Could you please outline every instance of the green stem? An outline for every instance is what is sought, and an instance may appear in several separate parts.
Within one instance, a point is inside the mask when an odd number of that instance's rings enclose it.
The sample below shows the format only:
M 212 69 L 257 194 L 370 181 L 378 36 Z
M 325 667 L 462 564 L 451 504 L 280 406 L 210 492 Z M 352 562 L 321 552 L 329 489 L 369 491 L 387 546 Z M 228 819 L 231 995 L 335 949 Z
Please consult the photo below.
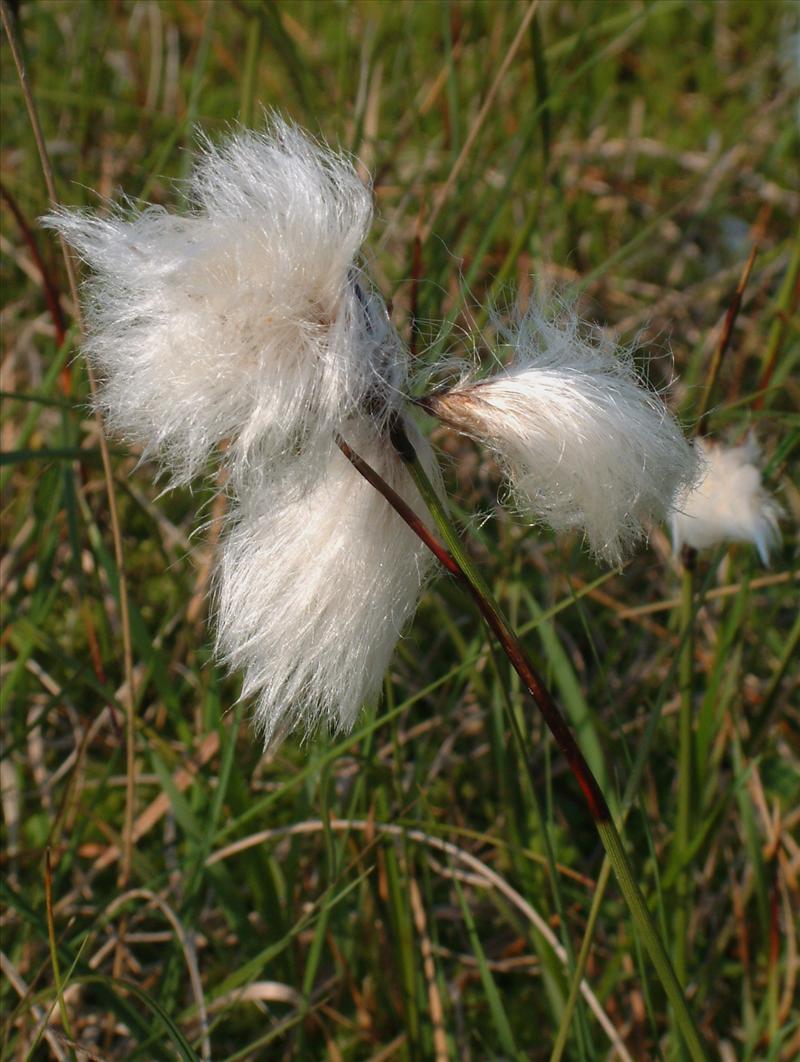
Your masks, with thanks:
M 625 852 L 620 835 L 610 819 L 607 823 L 596 823 L 597 829 L 610 861 L 625 900 L 641 934 L 646 948 L 671 1005 L 675 1019 L 690 1056 L 695 1061 L 707 1058 L 681 987 L 667 953 L 661 940 L 643 894 L 633 875 L 633 870 Z
M 571 1025 L 572 1014 L 577 1004 L 582 980 L 591 947 L 595 925 L 600 912 L 605 892 L 610 877 L 611 867 L 610 859 L 606 858 L 603 862 L 596 884 L 585 930 L 574 971 L 558 1034 L 551 1053 L 550 1062 L 560 1062 L 567 1044 Z
M 483 578 L 465 551 L 444 503 L 432 484 L 401 424 L 397 421 L 392 432 L 393 443 L 403 459 L 447 546 L 466 584 L 479 606 L 484 617 L 500 641 L 512 664 L 526 685 L 580 786 L 626 902 L 640 933 L 669 1001 L 690 1056 L 695 1062 L 705 1059 L 706 1055 L 680 985 L 642 893 L 636 881 L 633 870 L 605 799 L 563 716 L 530 662 Z
M 56 995 L 62 1026 L 67 1037 L 72 1041 L 74 1038 L 65 1001 L 55 932 L 54 911 L 52 892 L 52 872 L 50 847 L 45 850 L 45 898 L 50 956 Z M 76 1062 L 75 1050 L 70 1045 L 69 1052 L 72 1062 Z
M 674 926 L 674 959 L 676 974 L 681 984 L 685 984 L 689 959 L 688 926 L 690 875 L 687 859 L 691 838 L 691 814 L 693 783 L 693 669 L 694 639 L 693 634 L 694 550 L 686 550 L 683 557 L 680 666 L 679 673 L 680 695 L 679 735 L 678 794 L 677 818 L 675 838 L 677 865 L 681 867 L 677 880 L 677 905 Z

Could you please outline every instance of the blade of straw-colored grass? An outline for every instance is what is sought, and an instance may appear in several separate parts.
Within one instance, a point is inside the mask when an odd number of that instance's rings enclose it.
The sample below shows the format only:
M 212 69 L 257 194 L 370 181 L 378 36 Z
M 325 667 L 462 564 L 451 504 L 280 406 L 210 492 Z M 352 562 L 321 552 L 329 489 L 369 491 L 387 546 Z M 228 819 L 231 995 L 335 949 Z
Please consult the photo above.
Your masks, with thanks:
M 432 1027 L 433 1055 L 434 1062 L 448 1062 L 450 1055 L 446 1030 L 444 1009 L 436 971 L 436 964 L 428 930 L 424 903 L 416 878 L 412 875 L 409 879 L 409 896 L 418 938 L 428 996 L 428 1011 Z
M 123 859 L 120 865 L 120 884 L 126 883 L 130 874 L 132 854 L 132 829 L 135 807 L 135 739 L 133 658 L 128 607 L 128 595 L 122 539 L 115 494 L 113 472 L 109 449 L 99 411 L 95 413 L 117 571 L 117 579 L 123 647 L 123 665 L 127 688 L 124 702 L 126 707 L 126 723 L 127 777 Z M 38 153 L 45 184 L 52 206 L 59 204 L 54 177 L 35 102 L 28 83 L 27 74 L 12 15 L 5 0 L 0 0 L 0 14 L 14 61 Z M 63 237 L 58 236 L 66 268 L 71 296 L 79 332 L 84 333 L 74 264 Z M 92 399 L 96 399 L 97 385 L 92 365 L 87 360 L 86 368 Z
M 546 920 L 500 875 L 487 864 L 453 843 L 416 828 L 372 820 L 330 820 L 327 824 L 314 820 L 265 830 L 233 842 L 213 853 L 206 863 L 211 866 L 266 841 L 283 837 L 321 832 L 324 828 L 384 834 L 405 838 L 409 841 L 425 845 L 443 853 L 486 881 L 487 885 L 499 892 L 527 919 L 547 942 L 564 965 L 567 961 L 566 953 Z M 583 981 L 580 990 L 621 1059 L 625 1062 L 632 1062 L 631 1058 L 612 1023 L 589 986 Z
M 644 605 L 622 608 L 617 614 L 619 619 L 636 619 L 640 617 L 662 612 L 672 611 L 681 607 L 682 603 L 682 597 L 674 597 L 662 601 L 649 603 Z M 750 590 L 779 586 L 794 581 L 800 581 L 800 572 L 790 571 L 785 571 L 749 580 Z M 717 600 L 736 595 L 742 590 L 743 582 L 736 582 L 723 586 L 704 590 L 703 601 Z
M 452 192 L 460 174 L 469 156 L 475 141 L 493 104 L 498 91 L 517 53 L 539 4 L 539 0 L 531 0 L 513 40 L 496 75 L 479 111 L 470 128 L 462 148 L 452 168 L 444 185 L 436 196 L 431 212 L 423 226 L 421 237 L 423 243 L 427 242 L 439 213 Z

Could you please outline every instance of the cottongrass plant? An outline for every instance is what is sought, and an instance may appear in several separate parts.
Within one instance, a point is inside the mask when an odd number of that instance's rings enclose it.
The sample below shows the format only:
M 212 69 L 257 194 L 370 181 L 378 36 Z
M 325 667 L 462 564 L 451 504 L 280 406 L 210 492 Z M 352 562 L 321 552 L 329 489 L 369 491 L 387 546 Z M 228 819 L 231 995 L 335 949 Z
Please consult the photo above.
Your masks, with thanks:
M 180 217 L 152 207 L 136 213 L 130 206 L 103 216 L 57 209 L 44 219 L 73 245 L 95 272 L 85 287 L 88 331 L 85 352 L 101 377 L 99 404 L 112 428 L 159 460 L 174 482 L 186 482 L 203 469 L 212 450 L 225 443 L 219 458 L 228 469 L 233 512 L 216 574 L 217 650 L 225 663 L 244 672 L 244 691 L 256 698 L 256 722 L 268 741 L 324 721 L 334 729 L 351 727 L 363 702 L 375 699 L 398 636 L 413 612 L 427 566 L 422 542 L 471 594 L 539 708 L 579 785 L 693 1058 L 703 1058 L 702 1045 L 603 795 L 563 717 L 466 551 L 449 517 L 431 452 L 404 416 L 409 359 L 357 257 L 371 219 L 370 191 L 359 182 L 351 162 L 276 118 L 265 132 L 236 131 L 218 147 L 204 142 L 189 187 L 191 210 Z M 574 316 L 552 324 L 533 307 L 510 337 L 518 362 L 493 377 L 422 398 L 420 405 L 490 444 L 510 469 L 518 494 L 556 529 L 582 527 L 596 553 L 615 563 L 642 533 L 643 521 L 666 517 L 673 493 L 694 481 L 694 456 L 658 399 L 638 382 L 628 362 L 586 340 Z M 428 508 L 446 549 L 421 516 Z

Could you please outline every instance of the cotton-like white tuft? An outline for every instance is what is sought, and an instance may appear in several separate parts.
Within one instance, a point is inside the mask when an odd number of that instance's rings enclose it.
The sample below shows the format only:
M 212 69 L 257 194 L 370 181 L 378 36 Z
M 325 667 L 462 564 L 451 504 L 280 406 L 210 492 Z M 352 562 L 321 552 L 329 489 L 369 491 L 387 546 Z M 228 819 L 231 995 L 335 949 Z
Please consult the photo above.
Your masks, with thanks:
M 763 488 L 758 463 L 759 451 L 755 438 L 751 435 L 742 445 L 729 447 L 698 439 L 695 444 L 703 462 L 703 472 L 696 486 L 678 497 L 672 517 L 672 531 L 674 547 L 677 552 L 685 545 L 699 550 L 726 542 L 742 542 L 754 544 L 764 565 L 768 567 L 770 551 L 778 544 L 780 537 L 778 521 L 782 511 L 775 499 Z
M 290 452 L 311 434 L 324 435 L 369 397 L 403 386 L 404 362 L 381 301 L 359 277 L 356 261 L 372 217 L 371 192 L 359 179 L 349 159 L 315 143 L 301 131 L 275 118 L 264 133 L 240 130 L 218 145 L 203 143 L 189 187 L 192 212 L 179 217 L 157 207 L 102 217 L 87 211 L 59 209 L 46 216 L 42 223 L 59 231 L 95 272 L 84 287 L 88 333 L 85 350 L 100 376 L 99 403 L 111 429 L 162 462 L 176 482 L 188 480 L 201 469 L 214 445 L 229 439 L 228 461 L 239 470 Z
M 613 346 L 599 336 L 589 335 L 576 316 L 565 310 L 557 320 L 550 319 L 532 305 L 516 327 L 503 333 L 514 354 L 510 366 L 483 380 L 465 380 L 450 390 L 433 394 L 421 402 L 431 413 L 465 433 L 491 446 L 507 471 L 519 506 L 557 531 L 582 528 L 594 553 L 611 563 L 618 564 L 626 551 L 645 534 L 645 523 L 665 518 L 676 492 L 693 482 L 697 471 L 694 453 L 662 400 L 639 380 L 629 354 L 615 352 Z
M 241 494 L 233 526 L 223 543 L 216 575 L 217 650 L 225 664 L 244 673 L 243 696 L 255 695 L 255 721 L 267 742 L 299 726 L 309 729 L 322 722 L 333 730 L 350 729 L 363 705 L 376 700 L 399 635 L 412 615 L 431 559 L 427 550 L 383 498 L 361 476 L 334 445 L 330 446 L 313 485 L 296 477 L 292 468 L 273 482 L 260 482 Z M 409 476 L 390 444 L 376 432 L 371 422 L 362 417 L 341 428 L 346 441 L 422 514 L 426 510 Z M 414 442 L 434 476 L 432 451 L 417 434 Z

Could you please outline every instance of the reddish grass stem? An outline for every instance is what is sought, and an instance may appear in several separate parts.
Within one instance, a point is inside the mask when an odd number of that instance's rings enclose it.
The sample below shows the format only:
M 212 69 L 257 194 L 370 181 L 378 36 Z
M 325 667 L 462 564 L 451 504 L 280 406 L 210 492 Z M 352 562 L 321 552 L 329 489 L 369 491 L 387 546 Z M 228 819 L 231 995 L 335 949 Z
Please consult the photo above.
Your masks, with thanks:
M 607 802 L 569 727 L 544 682 L 529 660 L 518 638 L 488 600 L 473 583 L 453 556 L 435 537 L 421 519 L 408 504 L 380 475 L 341 438 L 336 439 L 342 452 L 356 469 L 387 501 L 410 528 L 473 598 L 486 622 L 495 635 L 513 667 L 526 686 L 581 789 L 593 819 L 597 822 L 607 822 L 611 818 Z M 401 424 L 395 420 L 392 431 L 392 440 L 402 459 L 407 462 L 412 459 L 413 449 Z
M 756 238 L 726 313 L 722 328 L 703 390 L 700 403 L 700 417 L 697 427 L 697 434 L 704 435 L 707 430 L 707 424 L 710 411 L 708 406 L 711 393 L 717 380 L 722 362 L 730 343 L 735 322 L 741 306 L 743 295 L 753 267 L 760 241 Z
M 0 179 L 0 195 L 13 215 L 33 261 L 41 276 L 43 291 L 48 310 L 54 327 L 57 346 L 61 348 L 66 340 L 66 325 L 61 307 L 58 289 L 46 265 L 30 226 L 11 192 Z M 68 394 L 71 389 L 68 385 L 70 374 L 68 364 L 62 372 L 62 390 Z
M 682 990 L 603 794 L 564 718 L 544 683 L 528 659 L 522 646 L 503 615 L 488 586 L 462 546 L 441 498 L 426 473 L 399 417 L 395 416 L 390 426 L 390 436 L 395 449 L 404 462 L 448 548 L 437 541 L 415 513 L 375 471 L 341 439 L 336 439 L 342 451 L 355 467 L 385 498 L 410 527 L 472 596 L 517 673 L 525 684 L 580 787 L 600 838 L 615 872 L 619 886 L 675 1013 L 677 1027 L 694 1062 L 704 1062 L 707 1056 Z

